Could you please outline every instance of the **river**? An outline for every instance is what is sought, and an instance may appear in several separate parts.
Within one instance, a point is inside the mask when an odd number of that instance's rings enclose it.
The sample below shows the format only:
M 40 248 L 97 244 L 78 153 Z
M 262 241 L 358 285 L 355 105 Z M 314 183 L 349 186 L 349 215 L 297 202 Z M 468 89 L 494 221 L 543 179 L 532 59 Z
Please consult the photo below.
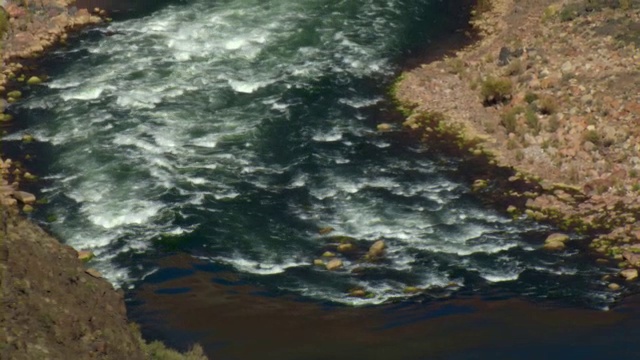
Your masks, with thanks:
M 42 177 L 36 191 L 49 202 L 38 207 L 35 216 L 68 245 L 96 252 L 91 264 L 116 286 L 126 288 L 135 313 L 147 288 L 168 281 L 183 282 L 158 292 L 179 300 L 183 310 L 198 308 L 197 299 L 214 291 L 196 282 L 193 267 L 227 275 L 210 283 L 251 287 L 250 296 L 238 296 L 234 303 L 295 301 L 318 310 L 327 306 L 338 313 L 362 306 L 364 313 L 392 306 L 432 307 L 459 298 L 523 299 L 527 302 L 546 302 L 596 311 L 608 310 L 626 290 L 610 292 L 601 277 L 616 270 L 596 265 L 577 240 L 564 252 L 550 253 L 542 250 L 543 240 L 553 229 L 523 219 L 514 220 L 481 202 L 470 191 L 464 162 L 424 149 L 397 127 L 390 132 L 377 132 L 376 124 L 400 120 L 386 94 L 402 67 L 448 46 L 447 39 L 458 39 L 468 17 L 470 1 L 382 0 L 342 1 L 308 1 L 194 0 L 168 3 L 155 11 L 119 19 L 108 26 L 112 37 L 97 30 L 88 31 L 69 47 L 57 51 L 44 62 L 51 81 L 27 93 L 26 99 L 12 109 L 22 127 L 4 139 L 16 144 L 25 132 L 35 136 L 37 143 L 18 145 L 33 157 L 26 164 Z M 345 240 L 356 246 L 356 252 L 337 255 L 345 266 L 334 272 L 311 264 Z M 387 246 L 385 257 L 377 262 L 361 261 L 368 247 L 381 238 Z M 353 289 L 364 290 L 366 297 L 349 296 Z M 192 265 L 173 266 L 175 256 Z M 214 339 L 206 348 L 215 353 Z

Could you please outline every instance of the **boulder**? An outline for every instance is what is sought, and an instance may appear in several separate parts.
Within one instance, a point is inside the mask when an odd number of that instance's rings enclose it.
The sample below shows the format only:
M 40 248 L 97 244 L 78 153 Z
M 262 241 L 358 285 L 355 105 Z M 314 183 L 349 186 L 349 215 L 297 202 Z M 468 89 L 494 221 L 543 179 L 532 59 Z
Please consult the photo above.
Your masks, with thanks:
M 325 266 L 324 261 L 321 259 L 315 259 L 313 262 L 314 265 L 317 266 Z
M 377 125 L 377 130 L 380 132 L 387 132 L 391 130 L 392 130 L 392 126 L 390 124 L 386 123 L 382 123 Z
M 42 83 L 42 81 L 39 77 L 35 76 L 31 76 L 27 81 L 27 84 L 30 85 L 38 85 Z
M 335 257 L 335 253 L 328 251 L 327 251 L 322 254 L 322 257 Z
M 16 191 L 13 193 L 13 197 L 19 201 L 25 204 L 29 204 L 33 203 L 37 200 L 36 199 L 35 195 L 32 194 L 27 192 L 21 191 Z
M 102 278 L 102 275 L 96 269 L 90 268 L 88 269 L 86 269 L 85 272 L 86 273 L 91 276 L 97 278 Z
M 621 287 L 621 286 L 615 283 L 610 283 L 609 285 L 608 283 L 608 288 L 613 291 L 616 291 L 620 289 Z
M 343 266 L 343 262 L 339 259 L 336 259 L 334 258 L 326 264 L 326 269 L 330 271 L 338 269 L 342 267 Z
M 472 186 L 472 191 L 476 192 L 484 189 L 487 188 L 488 184 L 488 181 L 483 179 L 479 179 L 475 180 Z
M 638 276 L 638 270 L 636 269 L 625 269 L 620 272 L 620 275 L 626 279 L 627 281 L 631 281 L 637 278 Z
M 25 206 L 24 204 L 22 211 L 23 209 L 23 212 L 28 214 L 32 212 L 33 212 L 34 208 L 30 205 L 26 204 Z
M 622 255 L 623 257 L 630 265 L 635 266 L 640 266 L 640 254 L 635 253 L 628 251 L 624 251 Z
M 95 254 L 93 252 L 85 250 L 81 250 L 77 252 L 78 254 L 78 259 L 82 261 L 83 262 L 87 262 L 94 258 L 95 256 Z
M 569 238 L 569 236 L 565 234 L 559 233 L 555 233 L 550 235 L 549 235 L 545 241 L 543 248 L 550 250 L 560 250 L 564 248 L 565 247 L 565 243 Z
M 368 257 L 373 258 L 379 257 L 383 255 L 384 251 L 384 250 L 386 246 L 383 240 L 378 240 L 371 246 L 367 254 Z
M 7 92 L 7 97 L 9 98 L 18 99 L 22 97 L 22 93 L 20 91 L 16 90 L 15 90 L 8 93 Z
M 565 234 L 561 233 L 553 233 L 546 238 L 545 242 L 561 242 L 563 243 L 569 240 L 569 236 Z

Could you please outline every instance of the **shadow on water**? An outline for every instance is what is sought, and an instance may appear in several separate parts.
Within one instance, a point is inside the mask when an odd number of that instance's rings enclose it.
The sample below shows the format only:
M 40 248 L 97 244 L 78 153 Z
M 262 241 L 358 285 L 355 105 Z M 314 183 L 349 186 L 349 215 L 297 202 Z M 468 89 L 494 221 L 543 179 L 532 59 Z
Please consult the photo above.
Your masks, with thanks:
M 640 334 L 640 319 L 637 299 L 629 299 L 611 311 L 571 308 L 547 304 L 538 304 L 518 299 L 488 300 L 472 294 L 445 300 L 422 298 L 389 305 L 355 308 L 303 300 L 292 296 L 273 294 L 245 282 L 237 275 L 210 264 L 204 264 L 183 254 L 162 259 L 162 269 L 148 277 L 140 288 L 128 293 L 130 318 L 141 324 L 147 338 L 163 340 L 173 346 L 185 349 L 193 340 L 201 343 L 211 359 L 254 359 L 263 358 L 294 359 L 346 358 L 389 359 L 543 359 L 600 359 L 611 358 L 626 359 L 637 358 L 637 339 Z

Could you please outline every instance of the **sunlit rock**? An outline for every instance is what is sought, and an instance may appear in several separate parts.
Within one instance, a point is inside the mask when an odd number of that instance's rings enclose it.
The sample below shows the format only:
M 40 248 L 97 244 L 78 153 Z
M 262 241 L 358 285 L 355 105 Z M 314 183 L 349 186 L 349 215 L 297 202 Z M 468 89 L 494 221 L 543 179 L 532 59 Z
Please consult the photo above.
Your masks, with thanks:
M 339 259 L 333 259 L 326 264 L 326 269 L 332 271 L 332 270 L 336 270 L 342 267 L 343 267 L 343 262 Z

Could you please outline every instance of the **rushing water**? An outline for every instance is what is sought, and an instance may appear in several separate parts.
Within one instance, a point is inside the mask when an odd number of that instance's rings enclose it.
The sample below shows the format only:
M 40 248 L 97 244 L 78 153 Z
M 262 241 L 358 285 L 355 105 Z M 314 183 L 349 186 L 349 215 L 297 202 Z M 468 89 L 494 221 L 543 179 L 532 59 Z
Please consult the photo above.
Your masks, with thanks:
M 553 254 L 540 250 L 542 241 L 549 230 L 526 221 L 513 221 L 482 205 L 458 178 L 461 164 L 429 154 L 397 133 L 376 133 L 375 124 L 385 119 L 384 97 L 402 56 L 457 28 L 460 2 L 414 0 L 306 1 L 196 0 L 165 7 L 147 16 L 115 22 L 108 27 L 117 33 L 112 37 L 86 36 L 72 49 L 57 53 L 51 63 L 53 79 L 18 105 L 17 112 L 41 144 L 36 145 L 41 174 L 46 182 L 40 194 L 51 202 L 37 211 L 42 220 L 54 213 L 51 229 L 68 244 L 96 252 L 95 266 L 116 284 L 130 286 L 156 270 L 153 260 L 177 250 L 237 272 L 249 281 L 275 291 L 348 304 L 369 304 L 407 297 L 405 287 L 416 286 L 437 297 L 463 289 L 472 291 L 497 290 L 539 298 L 566 299 L 598 306 L 609 304 L 614 298 L 599 279 L 602 272 L 581 259 L 576 249 Z M 389 246 L 383 262 L 361 263 L 356 255 L 342 256 L 344 269 L 332 272 L 310 265 L 337 242 L 336 236 L 349 236 L 362 251 L 381 238 Z M 363 287 L 372 296 L 361 299 L 347 296 L 350 288 Z M 320 236 L 319 229 L 331 226 L 335 231 Z

